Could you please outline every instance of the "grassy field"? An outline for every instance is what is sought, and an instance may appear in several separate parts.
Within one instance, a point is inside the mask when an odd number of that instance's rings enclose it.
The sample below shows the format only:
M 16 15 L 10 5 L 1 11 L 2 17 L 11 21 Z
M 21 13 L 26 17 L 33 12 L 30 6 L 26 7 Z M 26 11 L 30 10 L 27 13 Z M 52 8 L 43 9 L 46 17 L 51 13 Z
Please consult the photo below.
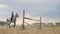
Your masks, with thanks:
M 6 27 L 8 28 L 2 28 L 4 27 L 0 28 L 0 34 L 60 34 L 60 27 L 45 27 L 41 29 L 40 29 L 33 27 L 28 27 L 24 30 L 23 30 L 19 27 L 15 27 L 14 29 L 13 27 L 11 28 Z

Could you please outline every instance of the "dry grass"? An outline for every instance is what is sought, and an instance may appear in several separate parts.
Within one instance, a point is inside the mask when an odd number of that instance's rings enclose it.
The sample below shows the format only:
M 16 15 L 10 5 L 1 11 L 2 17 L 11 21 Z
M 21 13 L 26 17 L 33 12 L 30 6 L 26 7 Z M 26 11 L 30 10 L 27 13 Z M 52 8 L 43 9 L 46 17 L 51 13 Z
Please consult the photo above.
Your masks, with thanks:
M 14 27 L 16 28 L 0 28 L 0 34 L 60 34 L 60 27 L 49 27 L 40 29 L 34 28 L 31 27 L 24 30 L 22 30 L 18 27 Z

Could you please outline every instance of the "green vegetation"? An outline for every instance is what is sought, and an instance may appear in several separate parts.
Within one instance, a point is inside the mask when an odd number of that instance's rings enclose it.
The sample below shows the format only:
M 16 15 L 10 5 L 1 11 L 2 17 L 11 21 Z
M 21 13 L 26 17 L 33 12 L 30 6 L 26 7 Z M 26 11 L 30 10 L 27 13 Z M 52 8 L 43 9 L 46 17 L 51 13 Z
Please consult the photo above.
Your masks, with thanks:
M 0 21 L 0 26 L 7 26 L 7 22 L 5 21 Z

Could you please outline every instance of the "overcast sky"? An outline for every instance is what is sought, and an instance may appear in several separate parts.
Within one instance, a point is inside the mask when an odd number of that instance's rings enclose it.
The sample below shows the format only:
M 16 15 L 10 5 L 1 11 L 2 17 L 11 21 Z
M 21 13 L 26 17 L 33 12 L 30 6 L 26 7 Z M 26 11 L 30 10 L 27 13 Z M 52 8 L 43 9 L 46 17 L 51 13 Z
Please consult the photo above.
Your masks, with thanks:
M 0 0 L 0 18 L 3 17 L 4 18 L 8 18 L 10 15 L 12 11 L 13 11 L 18 13 L 21 18 L 23 9 L 25 9 L 26 13 L 27 14 L 32 16 L 33 17 L 39 17 L 40 16 L 53 18 L 58 18 L 57 21 L 60 17 L 60 0 Z

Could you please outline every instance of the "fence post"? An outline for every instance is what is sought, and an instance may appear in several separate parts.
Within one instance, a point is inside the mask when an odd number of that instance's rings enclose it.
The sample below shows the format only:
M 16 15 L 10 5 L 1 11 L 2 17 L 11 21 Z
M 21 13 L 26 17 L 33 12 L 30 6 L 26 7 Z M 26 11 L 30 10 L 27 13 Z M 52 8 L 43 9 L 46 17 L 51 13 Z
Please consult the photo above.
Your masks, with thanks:
M 25 11 L 24 9 L 23 12 L 23 24 L 22 28 L 25 29 L 24 23 Z
M 41 28 L 41 16 L 40 18 L 40 30 Z

